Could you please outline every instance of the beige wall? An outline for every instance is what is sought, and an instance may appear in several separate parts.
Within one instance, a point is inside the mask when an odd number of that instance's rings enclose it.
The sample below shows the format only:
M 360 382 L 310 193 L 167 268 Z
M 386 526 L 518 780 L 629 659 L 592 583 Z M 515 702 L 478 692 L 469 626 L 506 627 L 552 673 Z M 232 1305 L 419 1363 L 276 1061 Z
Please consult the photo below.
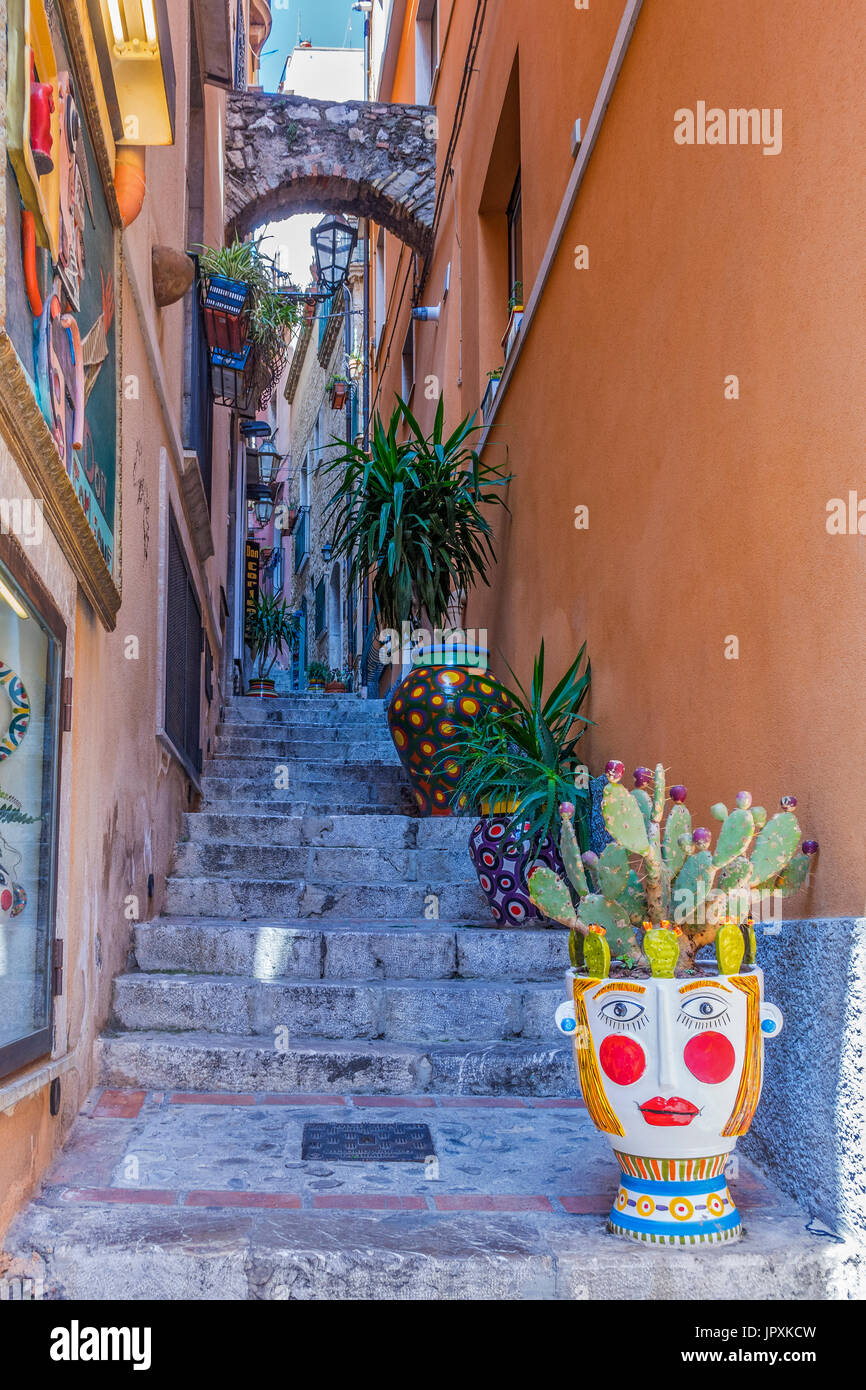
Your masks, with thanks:
M 788 0 L 767 7 L 740 0 L 721 6 L 646 0 L 535 318 L 499 404 L 493 437 L 508 446 L 510 520 L 500 526 L 494 587 L 472 595 L 467 622 L 490 630 L 491 647 L 525 676 L 542 635 L 553 675 L 587 639 L 594 674 L 588 754 L 595 772 L 613 755 L 633 765 L 661 760 L 689 789 L 693 814 L 701 824 L 711 803 L 747 788 L 772 810 L 783 792 L 799 796 L 802 826 L 823 845 L 812 888 L 791 901 L 792 916 L 864 912 L 863 797 L 859 774 L 866 752 L 862 683 L 865 655 L 863 539 L 827 533 L 827 503 L 863 486 L 863 314 L 856 288 L 866 200 L 859 156 L 866 13 L 852 0 L 828 10 Z M 450 260 L 452 290 L 439 325 L 419 326 L 415 379 L 440 378 L 450 421 L 477 409 L 507 316 L 505 304 L 485 300 L 485 227 L 479 212 L 509 77 L 518 63 L 526 297 L 530 296 L 571 171 L 570 134 L 577 116 L 585 131 L 624 6 L 622 0 L 594 0 L 584 12 L 552 0 L 500 0 L 485 28 L 423 303 L 436 302 Z M 750 147 L 681 146 L 674 142 L 674 112 L 702 100 L 723 107 L 783 108 L 783 148 L 775 157 Z M 451 129 L 475 5 L 455 4 L 437 87 L 440 163 Z M 380 362 L 379 404 L 391 410 L 408 307 L 387 327 Z M 411 4 L 392 97 L 411 100 Z M 739 376 L 739 400 L 725 400 L 725 377 Z M 574 247 L 589 247 L 589 270 L 575 269 Z M 416 389 L 416 410 L 429 421 L 434 406 Z M 589 506 L 589 530 L 574 529 L 578 505 Z M 739 641 L 739 660 L 725 659 L 726 638 Z
M 158 914 L 182 812 L 197 795 L 186 773 L 158 736 L 164 666 L 164 573 L 169 505 L 178 522 L 213 647 L 215 692 L 212 707 L 202 706 L 202 746 L 206 750 L 215 728 L 220 700 L 220 585 L 225 583 L 227 548 L 229 412 L 215 411 L 211 520 L 215 553 L 203 566 L 196 557 L 178 478 L 182 463 L 183 303 L 161 310 L 154 305 L 150 271 L 152 244 L 186 248 L 187 68 L 189 42 L 187 5 L 173 0 L 171 16 L 178 89 L 176 144 L 146 153 L 148 192 L 141 215 L 122 237 L 125 271 L 120 298 L 122 333 L 121 384 L 137 377 L 138 397 L 123 399 L 119 499 L 122 540 L 122 603 L 115 632 L 107 633 L 77 588 L 72 571 L 47 526 L 42 544 L 27 553 L 67 622 L 67 672 L 74 675 L 73 731 L 63 736 L 57 930 L 65 945 L 65 988 L 56 1010 L 56 1039 L 52 1059 L 0 1082 L 0 1236 L 16 1208 L 29 1196 L 63 1139 L 94 1080 L 91 1043 L 109 1016 L 112 977 L 125 968 L 131 937 L 130 898 L 137 897 L 141 919 Z M 205 236 L 212 244 L 222 240 L 221 135 L 222 95 L 208 88 L 205 169 Z M 0 439 L 0 483 L 5 496 L 28 496 L 16 464 Z M 61 1078 L 62 1108 L 56 1120 L 48 1114 L 48 1083 L 55 1075 Z M 130 636 L 139 639 L 138 659 L 127 659 Z M 153 900 L 147 899 L 148 874 L 156 880 Z

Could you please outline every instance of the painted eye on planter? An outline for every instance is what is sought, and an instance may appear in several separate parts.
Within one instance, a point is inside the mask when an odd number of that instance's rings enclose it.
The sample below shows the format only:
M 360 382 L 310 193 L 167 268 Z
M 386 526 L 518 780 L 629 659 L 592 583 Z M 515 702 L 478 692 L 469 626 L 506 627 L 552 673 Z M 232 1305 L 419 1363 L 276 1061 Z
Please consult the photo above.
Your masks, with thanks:
M 686 1026 L 692 1029 L 715 1026 L 725 1026 L 730 1018 L 728 1008 L 724 1000 L 712 994 L 699 994 L 685 1000 L 681 1005 L 680 1021 Z
M 614 998 L 608 1000 L 600 1007 L 599 1014 L 601 1019 L 607 1024 L 616 1028 L 629 1028 L 633 1030 L 644 1026 L 648 1020 L 644 1006 L 630 999 Z

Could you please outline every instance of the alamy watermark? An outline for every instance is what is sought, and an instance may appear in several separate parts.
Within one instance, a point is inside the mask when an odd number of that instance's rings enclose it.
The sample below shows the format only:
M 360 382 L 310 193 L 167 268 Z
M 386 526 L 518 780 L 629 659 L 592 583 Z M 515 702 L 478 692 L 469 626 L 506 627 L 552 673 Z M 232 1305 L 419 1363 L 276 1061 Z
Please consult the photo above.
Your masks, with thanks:
M 393 628 L 383 629 L 379 634 L 379 660 L 382 665 L 401 666 L 435 659 L 452 654 L 455 658 L 466 649 L 471 655 L 470 665 L 479 671 L 487 671 L 487 629 L 435 629 L 413 628 L 409 622 L 403 621 L 400 632 Z
M 26 546 L 40 546 L 43 538 L 44 518 L 43 499 L 28 497 L 0 497 L 0 533 L 13 535 Z

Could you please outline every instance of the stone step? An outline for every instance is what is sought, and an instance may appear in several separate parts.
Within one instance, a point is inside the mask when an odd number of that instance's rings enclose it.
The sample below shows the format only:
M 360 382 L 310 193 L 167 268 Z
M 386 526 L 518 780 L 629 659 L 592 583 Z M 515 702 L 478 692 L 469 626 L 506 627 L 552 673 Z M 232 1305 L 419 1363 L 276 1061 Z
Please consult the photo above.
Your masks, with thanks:
M 361 813 L 382 813 L 395 812 L 409 816 L 418 810 L 414 795 L 409 786 L 395 779 L 388 781 L 371 781 L 352 778 L 335 778 L 331 780 L 291 778 L 288 787 L 274 786 L 276 764 L 272 764 L 271 775 L 227 777 L 206 771 L 202 780 L 202 794 L 205 805 L 212 809 L 218 802 L 236 806 L 240 810 L 242 803 L 249 809 L 289 807 L 288 814 L 304 814 L 308 811 L 324 814 L 349 813 L 356 809 Z
M 266 747 L 272 742 L 288 739 L 305 741 L 316 745 L 371 739 L 386 745 L 393 745 L 387 726 L 377 721 L 371 725 L 370 721 L 354 720 L 337 724 L 308 722 L 302 723 L 263 723 L 259 724 L 222 722 L 217 725 L 216 734 L 219 739 L 254 738 Z
M 112 1027 L 129 1031 L 187 1031 L 265 1037 L 273 1041 L 281 1029 L 288 1039 L 384 1040 L 402 1043 L 515 1041 L 557 1043 L 554 1013 L 563 996 L 563 984 L 484 980 L 417 981 L 299 980 L 283 981 L 204 975 L 164 975 L 134 973 L 115 977 Z
M 371 714 L 362 702 L 357 710 L 333 711 L 311 707 L 301 710 L 290 710 L 275 708 L 246 713 L 230 709 L 224 709 L 218 730 L 227 733 L 259 730 L 272 734 L 298 732 L 325 735 L 332 732 L 368 731 L 378 734 L 388 732 L 387 720 L 381 705 Z
M 806 1228 L 806 1215 L 743 1157 L 729 1183 L 745 1224 L 743 1241 L 718 1248 L 659 1248 L 618 1240 L 604 1231 L 619 1172 L 609 1147 L 579 1105 L 514 1094 L 498 1099 L 456 1096 L 205 1094 L 184 1089 L 182 1095 L 170 1090 L 93 1093 L 35 1200 L 17 1217 L 4 1242 L 8 1274 L 40 1278 L 48 1301 L 466 1300 L 646 1301 L 701 1300 L 855 1300 L 864 1294 L 861 1250 Z M 424 1163 L 324 1162 L 301 1158 L 306 1125 L 423 1122 L 429 1129 L 435 1159 Z
M 467 851 L 393 847 L 352 848 L 343 846 L 301 847 L 272 846 L 264 839 L 259 842 L 243 845 L 219 842 L 181 842 L 175 848 L 171 872 L 173 877 L 267 879 L 289 878 L 321 883 L 363 883 L 383 886 L 421 882 L 442 885 L 450 883 L 477 884 L 477 878 Z
M 366 701 L 352 695 L 346 696 L 335 695 L 327 697 L 316 695 L 300 694 L 280 697 L 272 700 L 263 700 L 252 697 L 234 697 L 226 703 L 224 711 L 225 719 L 238 719 L 250 722 L 269 722 L 279 718 L 304 720 L 311 718 L 316 721 L 336 721 L 350 716 L 375 722 L 386 718 L 383 701 Z
M 284 776 L 291 785 L 318 783 L 331 786 L 347 783 L 378 783 L 384 786 L 406 785 L 406 778 L 398 762 L 391 764 L 372 756 L 368 759 L 357 758 L 340 762 L 321 760 L 314 756 L 274 757 L 265 752 L 241 757 L 217 752 L 209 760 L 204 772 L 204 778 L 257 779 L 273 784 L 277 767 L 288 769 Z
M 455 927 L 444 923 L 404 924 L 337 922 L 318 929 L 268 920 L 244 927 L 233 920 L 198 920 L 190 918 L 158 918 L 135 927 L 134 954 L 140 971 L 237 976 L 249 975 L 262 980 L 308 978 L 369 980 L 394 979 L 492 979 L 561 982 L 569 964 L 567 931 L 561 927 L 533 929 Z
M 260 795 L 249 790 L 242 796 L 237 795 L 235 789 L 211 786 L 203 798 L 201 812 L 192 814 L 212 814 L 219 817 L 239 816 L 249 818 L 266 816 L 275 819 L 306 818 L 311 817 L 328 818 L 353 814 L 390 819 L 419 818 L 412 814 L 418 809 L 412 805 L 412 798 L 402 795 L 391 802 L 373 801 L 333 795 L 312 797 L 308 794 L 295 798 L 289 791 L 288 798 L 273 796 L 263 800 Z
M 395 746 L 389 740 L 360 732 L 356 741 L 340 740 L 313 740 L 295 737 L 263 740 L 255 735 L 240 737 L 220 737 L 213 757 L 218 760 L 227 759 L 244 759 L 261 756 L 277 761 L 305 761 L 311 764 L 356 763 L 400 766 Z
M 512 1093 L 543 1097 L 576 1097 L 578 1092 L 570 1045 L 564 1041 L 550 1043 L 489 1040 L 482 1042 L 412 1044 L 396 1042 L 290 1038 L 282 1050 L 276 1047 L 274 1038 L 216 1035 L 209 1032 L 146 1032 L 104 1034 L 96 1041 L 96 1058 L 101 1081 L 105 1086 L 223 1092 L 404 1095 L 422 1093 L 474 1095 L 504 1095 Z
M 468 840 L 475 821 L 475 817 L 448 817 L 420 818 L 393 814 L 283 815 L 218 813 L 202 811 L 195 813 L 184 813 L 183 834 L 185 840 L 196 843 L 333 846 L 392 849 L 445 850 L 468 858 Z
M 487 920 L 489 913 L 487 902 L 477 883 L 446 884 L 396 883 L 391 885 L 343 882 L 306 882 L 302 880 L 276 879 L 171 877 L 166 881 L 165 914 L 210 917 L 238 916 L 243 920 L 266 917 L 330 920 L 352 918 L 366 921 L 401 918 L 423 920 L 426 914 L 452 921 L 471 924 Z

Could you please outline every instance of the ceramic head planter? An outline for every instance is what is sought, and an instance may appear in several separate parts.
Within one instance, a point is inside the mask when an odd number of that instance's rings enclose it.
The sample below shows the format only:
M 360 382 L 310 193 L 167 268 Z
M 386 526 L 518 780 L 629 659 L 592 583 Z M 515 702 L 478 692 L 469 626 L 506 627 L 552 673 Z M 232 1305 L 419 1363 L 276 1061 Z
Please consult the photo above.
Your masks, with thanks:
M 571 970 L 567 978 L 574 1000 L 560 1007 L 558 1026 L 573 1038 L 575 1061 L 586 1106 L 595 1126 L 608 1137 L 621 1168 L 621 1181 L 607 1225 L 611 1233 L 649 1243 L 686 1247 L 735 1241 L 741 1234 L 740 1216 L 726 1184 L 725 1167 L 738 1137 L 747 1132 L 760 1097 L 764 1039 L 782 1031 L 780 1011 L 763 1001 L 763 974 L 756 966 L 737 976 L 705 975 L 691 979 L 652 977 L 595 978 Z
M 727 1188 L 724 1169 L 738 1137 L 748 1131 L 760 1097 L 764 1041 L 782 1031 L 782 1013 L 764 1000 L 763 975 L 755 963 L 756 944 L 751 915 L 769 894 L 784 896 L 806 883 L 817 842 L 807 840 L 797 855 L 800 830 L 792 811 L 796 800 L 784 797 L 781 812 L 770 819 L 741 792 L 731 813 L 720 803 L 712 812 L 723 824 L 713 853 L 708 829 L 692 830 L 684 786 L 671 788 L 673 806 L 661 831 L 666 799 L 663 768 L 657 768 L 650 784 L 647 768 L 638 769 L 632 793 L 621 787 L 622 763 L 610 763 L 604 802 L 605 824 L 615 841 L 588 864 L 571 842 L 569 817 L 563 816 L 560 848 L 571 888 L 544 864 L 530 873 L 530 893 L 550 915 L 571 928 L 573 968 L 567 976 L 569 999 L 557 1010 L 557 1026 L 573 1039 L 576 1067 L 589 1116 L 611 1142 L 623 1175 L 608 1223 L 611 1233 L 652 1244 L 684 1247 L 732 1242 L 742 1234 L 739 1214 Z M 715 959 L 697 958 L 700 948 L 713 946 Z M 628 855 L 637 856 L 641 874 Z

